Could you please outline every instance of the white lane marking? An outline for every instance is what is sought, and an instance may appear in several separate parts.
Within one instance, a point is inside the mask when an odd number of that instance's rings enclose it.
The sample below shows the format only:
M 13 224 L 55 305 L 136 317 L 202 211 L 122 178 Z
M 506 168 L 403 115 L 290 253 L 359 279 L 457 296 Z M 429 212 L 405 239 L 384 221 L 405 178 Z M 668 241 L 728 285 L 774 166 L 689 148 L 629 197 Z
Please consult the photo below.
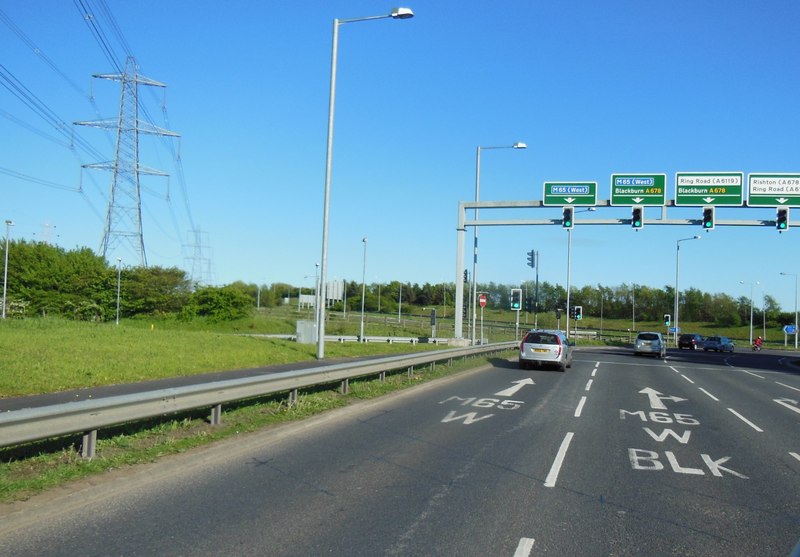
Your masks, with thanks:
M 594 368 L 591 374 L 591 377 L 595 377 L 597 372 L 597 368 Z
M 682 377 L 686 380 L 692 384 L 696 383 L 695 382 L 685 375 L 681 374 Z
M 554 487 L 555 485 L 568 449 L 574 434 L 575 433 L 569 431 L 562 442 L 552 466 L 546 478 L 544 485 L 546 487 Z
M 799 461 L 800 461 L 800 454 L 792 452 L 789 452 L 790 455 Z
M 512 396 L 526 385 L 534 385 L 535 383 L 532 378 L 527 378 L 522 380 L 512 381 L 513 386 L 499 392 L 495 393 L 495 396 L 499 396 L 508 397 Z
M 798 407 L 798 401 L 791 399 L 774 399 L 774 403 L 775 402 L 791 410 L 800 414 L 800 407 Z
M 699 390 L 711 398 L 715 401 L 719 402 L 719 399 L 704 389 L 703 388 L 699 388 Z
M 576 417 L 580 417 L 582 412 L 583 407 L 587 399 L 587 397 L 586 396 L 582 396 L 576 409 L 574 415 Z
M 679 370 L 672 366 L 667 366 L 675 372 L 678 373 L 680 373 Z
M 747 370 L 741 369 L 743 370 L 738 370 L 744 373 L 746 373 L 752 376 L 756 377 L 760 379 L 764 379 L 766 378 L 762 376 L 755 373 L 751 372 Z
M 521 538 L 514 554 L 514 557 L 529 557 L 533 548 L 535 540 L 532 538 Z
M 741 420 L 758 432 L 763 432 L 763 430 L 750 421 L 733 409 L 729 408 L 727 409 Z
M 593 382 L 594 381 L 590 379 L 587 383 L 585 389 L 587 391 L 589 391 Z
M 780 382 L 776 381 L 777 384 L 790 389 L 795 390 L 800 392 L 800 388 L 797 388 Z

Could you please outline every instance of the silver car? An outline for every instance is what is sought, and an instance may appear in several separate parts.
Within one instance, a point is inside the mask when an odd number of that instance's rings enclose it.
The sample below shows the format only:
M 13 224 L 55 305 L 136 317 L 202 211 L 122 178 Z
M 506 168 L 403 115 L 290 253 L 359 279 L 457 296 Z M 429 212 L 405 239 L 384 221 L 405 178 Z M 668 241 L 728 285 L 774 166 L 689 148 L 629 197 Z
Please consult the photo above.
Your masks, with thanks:
M 664 358 L 666 355 L 666 346 L 663 340 L 661 333 L 657 332 L 639 332 L 634 343 L 634 355 L 647 354 L 651 354 L 657 358 L 659 357 Z
M 519 357 L 519 366 L 521 370 L 535 366 L 540 367 L 544 365 L 551 365 L 556 367 L 562 372 L 572 366 L 572 345 L 561 330 L 531 330 L 525 336 L 520 346 Z
M 706 338 L 703 349 L 706 351 L 713 350 L 719 352 L 734 352 L 735 346 L 733 342 L 728 337 L 722 336 L 711 336 Z

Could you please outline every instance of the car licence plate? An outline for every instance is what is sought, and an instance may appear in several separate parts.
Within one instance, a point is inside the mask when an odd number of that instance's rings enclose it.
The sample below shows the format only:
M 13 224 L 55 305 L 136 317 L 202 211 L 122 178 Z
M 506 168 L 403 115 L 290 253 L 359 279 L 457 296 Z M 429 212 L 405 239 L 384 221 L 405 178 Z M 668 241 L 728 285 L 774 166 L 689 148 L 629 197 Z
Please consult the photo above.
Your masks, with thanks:
M 535 351 L 533 352 L 541 353 L 545 353 L 549 351 L 546 349 L 541 348 L 537 348 L 533 350 Z

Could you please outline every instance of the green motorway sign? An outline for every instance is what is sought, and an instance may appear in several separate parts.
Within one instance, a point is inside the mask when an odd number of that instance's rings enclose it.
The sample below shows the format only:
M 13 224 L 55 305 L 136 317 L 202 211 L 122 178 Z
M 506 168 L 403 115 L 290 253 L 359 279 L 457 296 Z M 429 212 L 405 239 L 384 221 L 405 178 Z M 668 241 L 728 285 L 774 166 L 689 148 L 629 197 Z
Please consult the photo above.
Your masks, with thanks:
M 778 207 L 800 207 L 800 174 L 761 173 L 756 174 L 750 173 L 748 177 L 748 195 L 747 206 Z
M 666 174 L 612 174 L 611 179 L 611 205 L 630 206 L 634 205 L 651 206 L 664 206 L 666 197 Z
M 595 206 L 597 201 L 597 182 L 544 182 L 543 204 L 546 206 L 563 206 L 567 205 L 578 206 Z
M 682 206 L 699 206 L 703 205 L 716 206 L 741 206 L 743 202 L 743 190 L 744 176 L 742 172 L 677 172 L 675 182 L 675 205 Z

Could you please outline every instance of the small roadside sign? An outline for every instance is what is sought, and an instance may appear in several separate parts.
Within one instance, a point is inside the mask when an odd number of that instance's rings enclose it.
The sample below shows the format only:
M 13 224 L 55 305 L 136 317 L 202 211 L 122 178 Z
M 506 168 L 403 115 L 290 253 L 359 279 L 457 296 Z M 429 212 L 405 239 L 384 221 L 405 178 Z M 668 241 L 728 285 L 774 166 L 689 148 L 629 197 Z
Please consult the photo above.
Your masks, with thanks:
M 482 295 L 479 295 L 479 305 L 482 309 L 483 308 L 487 305 L 487 298 L 485 294 L 480 294 Z
M 797 329 L 796 329 L 795 325 L 785 325 L 783 329 L 786 334 L 796 334 Z
M 675 180 L 675 206 L 741 206 L 743 202 L 743 194 L 744 174 L 740 172 L 677 172 Z
M 543 203 L 546 206 L 595 206 L 597 202 L 597 182 L 544 182 Z
M 800 207 L 800 174 L 794 173 L 789 174 L 771 173 L 750 173 L 748 177 L 748 195 L 747 206 L 775 207 Z
M 664 206 L 666 198 L 666 174 L 612 174 L 611 179 L 611 205 L 626 206 L 640 205 L 645 206 Z
M 674 326 L 672 326 L 668 328 L 668 332 L 671 333 L 675 333 L 679 332 L 679 328 Z

